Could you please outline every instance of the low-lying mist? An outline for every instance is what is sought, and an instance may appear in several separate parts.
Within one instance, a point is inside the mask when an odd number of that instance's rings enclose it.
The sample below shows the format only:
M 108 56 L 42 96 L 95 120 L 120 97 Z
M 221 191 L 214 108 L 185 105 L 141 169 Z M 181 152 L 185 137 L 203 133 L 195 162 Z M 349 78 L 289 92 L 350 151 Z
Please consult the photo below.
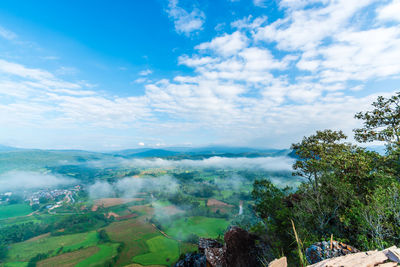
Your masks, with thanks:
M 98 181 L 96 182 L 88 188 L 89 196 L 93 199 L 112 197 L 132 198 L 137 196 L 139 192 L 147 192 L 156 191 L 168 193 L 175 193 L 178 188 L 178 182 L 172 177 L 168 175 L 164 175 L 159 177 L 148 177 L 134 178 L 130 177 L 121 179 L 114 183 L 110 183 L 105 181 Z
M 100 160 L 102 161 L 93 161 L 88 163 L 94 167 L 115 166 L 123 166 L 137 168 L 144 168 L 148 167 L 157 168 L 167 167 L 184 168 L 211 168 L 234 169 L 253 169 L 269 171 L 291 171 L 294 159 L 286 156 L 274 157 L 268 157 L 248 158 L 244 157 L 236 158 L 232 158 L 217 156 L 199 160 L 191 160 L 187 159 L 179 160 L 171 160 L 159 158 L 147 159 L 124 159 L 108 161 Z
M 35 189 L 39 189 L 77 183 L 77 180 L 70 178 L 57 175 L 46 174 L 38 172 L 20 171 L 11 171 L 6 173 L 0 174 L 0 192 L 13 191 L 19 191 Z

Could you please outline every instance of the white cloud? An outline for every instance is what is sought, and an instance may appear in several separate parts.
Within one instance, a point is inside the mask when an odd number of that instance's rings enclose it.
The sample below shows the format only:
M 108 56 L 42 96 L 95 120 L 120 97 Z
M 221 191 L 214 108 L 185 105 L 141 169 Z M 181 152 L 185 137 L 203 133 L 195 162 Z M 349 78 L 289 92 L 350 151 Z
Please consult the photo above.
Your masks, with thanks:
M 394 0 L 389 4 L 388 5 L 381 7 L 383 8 L 378 9 L 378 18 L 382 20 L 396 21 L 400 22 L 400 0 Z
M 0 36 L 8 40 L 12 40 L 16 38 L 18 36 L 13 32 L 8 30 L 0 26 Z
M 85 127 L 126 131 L 125 139 L 136 145 L 140 142 L 168 144 L 172 142 L 217 143 L 279 147 L 285 147 L 320 128 L 344 129 L 349 134 L 359 123 L 353 117 L 355 112 L 366 109 L 378 95 L 388 95 L 397 89 L 400 70 L 400 29 L 395 20 L 386 23 L 389 17 L 385 13 L 386 7 L 396 3 L 379 3 L 375 1 L 327 1 L 302 1 L 284 0 L 279 4 L 283 14 L 281 19 L 269 22 L 266 17 L 248 17 L 231 23 L 232 32 L 218 35 L 210 40 L 196 45 L 193 54 L 180 55 L 178 63 L 193 69 L 191 76 L 181 74 L 157 81 L 146 80 L 147 69 L 136 82 L 144 83 L 144 94 L 130 97 L 110 96 L 88 87 L 80 82 L 67 81 L 46 70 L 29 67 L 0 59 L 0 94 L 8 101 L 0 102 L 0 124 L 5 125 L 45 125 L 61 129 Z M 170 16 L 177 22 L 180 15 L 191 17 L 190 13 L 180 8 L 177 1 L 171 1 L 169 7 Z M 387 85 L 379 92 L 369 82 L 384 81 Z M 114 144 L 123 138 L 119 131 L 112 139 Z
M 268 1 L 264 0 L 253 0 L 253 4 L 256 6 L 261 7 L 266 7 L 266 2 Z
M 205 21 L 205 15 L 202 11 L 197 8 L 192 8 L 194 9 L 190 12 L 178 6 L 179 0 L 169 0 L 167 12 L 169 16 L 174 22 L 176 32 L 182 34 L 189 35 L 195 31 L 201 30 L 203 25 Z
M 30 68 L 20 64 L 0 59 L 0 76 L 2 79 L 0 91 L 0 95 L 13 98 L 6 104 L 0 101 L 0 112 L 5 116 L 0 116 L 0 122 L 5 123 L 11 123 L 17 125 L 27 125 L 31 124 L 42 125 L 63 125 L 65 127 L 79 123 L 115 128 L 116 127 L 124 127 L 125 123 L 132 122 L 148 116 L 148 110 L 146 106 L 146 100 L 142 97 L 110 97 L 85 88 L 78 82 L 68 82 L 57 77 L 53 74 L 47 71 L 40 69 Z
M 232 34 L 226 34 L 220 37 L 218 37 L 214 38 L 211 42 L 203 43 L 195 47 L 196 49 L 203 50 L 208 49 L 213 51 L 217 53 L 218 54 L 225 56 L 229 56 L 234 54 L 246 47 L 248 42 L 247 37 L 243 34 L 241 32 L 237 31 Z
M 76 183 L 78 181 L 72 178 L 36 172 L 16 171 L 11 171 L 6 173 L 0 174 L 0 192 L 22 190 L 26 190 L 49 187 L 53 187 L 61 185 L 68 185 Z
M 153 71 L 149 69 L 145 69 L 147 70 L 140 71 L 139 74 L 141 76 L 145 76 L 149 75 L 153 73 Z

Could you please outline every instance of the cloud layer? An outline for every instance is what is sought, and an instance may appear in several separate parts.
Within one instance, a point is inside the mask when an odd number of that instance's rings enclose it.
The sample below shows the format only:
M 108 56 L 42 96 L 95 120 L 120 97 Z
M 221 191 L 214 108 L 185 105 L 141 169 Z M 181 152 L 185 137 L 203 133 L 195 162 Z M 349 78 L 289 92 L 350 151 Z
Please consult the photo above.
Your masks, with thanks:
M 293 159 L 289 157 L 281 156 L 283 157 L 269 157 L 247 158 L 237 158 L 215 157 L 199 160 L 169 160 L 160 158 L 148 159 L 127 159 L 111 161 L 95 161 L 88 163 L 95 167 L 116 166 L 125 166 L 133 168 L 155 168 L 159 167 L 163 168 L 167 167 L 180 168 L 212 168 L 235 169 L 253 169 L 269 171 L 292 171 Z
M 34 189 L 41 189 L 45 188 L 58 186 L 63 185 L 68 185 L 73 184 L 77 182 L 75 179 L 52 175 L 35 172 L 15 171 L 11 171 L 0 175 L 0 192 L 13 191 L 18 191 Z
M 0 58 L 0 123 L 10 128 L 0 136 L 0 142 L 17 131 L 20 141 L 28 138 L 20 129 L 31 129 L 30 137 L 38 136 L 32 144 L 49 146 L 45 139 L 39 137 L 40 130 L 47 129 L 54 140 L 52 144 L 61 142 L 71 136 L 76 139 L 72 143 L 80 143 L 81 148 L 104 148 L 104 144 L 133 145 L 139 142 L 176 144 L 189 142 L 197 144 L 212 143 L 277 147 L 285 147 L 318 129 L 327 128 L 341 128 L 351 135 L 351 129 L 358 126 L 353 117 L 355 112 L 366 109 L 378 95 L 389 95 L 399 89 L 400 71 L 400 52 L 399 1 L 349 0 L 327 1 L 303 1 L 281 0 L 278 5 L 284 16 L 274 21 L 269 21 L 267 17 L 248 17 L 231 22 L 231 29 L 205 42 L 196 44 L 192 53 L 180 55 L 177 63 L 192 70 L 192 74 L 177 75 L 156 81 L 141 79 L 145 91 L 142 95 L 120 96 L 97 91 L 84 81 L 65 81 L 55 73 Z M 177 0 L 169 0 L 167 11 L 178 33 L 189 35 L 203 28 L 205 14 L 194 6 L 190 12 L 182 8 Z M 0 35 L 7 40 L 17 37 L 1 27 Z M 381 89 L 376 89 L 380 82 L 385 85 Z M 87 135 L 75 134 L 84 131 Z M 84 147 L 93 142 L 93 147 Z M 264 1 L 254 1 L 260 5 Z

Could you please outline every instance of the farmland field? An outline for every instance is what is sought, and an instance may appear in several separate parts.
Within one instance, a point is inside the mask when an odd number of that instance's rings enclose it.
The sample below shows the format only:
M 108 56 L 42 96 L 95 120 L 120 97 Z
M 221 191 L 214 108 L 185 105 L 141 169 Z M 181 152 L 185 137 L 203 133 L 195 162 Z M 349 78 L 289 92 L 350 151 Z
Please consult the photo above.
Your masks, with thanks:
M 97 266 L 103 264 L 105 261 L 110 260 L 115 256 L 117 255 L 117 248 L 120 244 L 103 244 L 98 246 L 100 249 L 99 251 L 82 261 L 75 265 L 77 267 L 82 267 Z
M 216 218 L 211 218 L 200 216 L 195 216 L 197 217 L 182 218 L 171 223 L 171 225 L 167 228 L 166 233 L 171 236 L 172 236 L 178 239 L 183 239 L 192 233 L 202 237 L 215 238 L 224 233 L 224 232 L 229 225 L 229 222 L 224 219 Z
M 1 206 L 0 207 L 0 220 L 8 218 L 16 217 L 20 216 L 24 216 L 29 214 L 32 213 L 32 210 L 30 206 L 26 204 L 11 204 L 13 205 Z
M 64 266 L 74 266 L 78 263 L 98 252 L 100 248 L 96 246 L 92 246 L 92 247 L 85 248 L 77 251 L 66 253 L 50 258 L 44 260 L 37 263 L 37 267 L 43 267 Z
M 144 265 L 156 264 L 165 265 L 170 265 L 178 260 L 179 254 L 179 249 L 178 242 L 174 240 L 165 237 L 165 236 L 160 235 L 149 239 L 146 241 L 149 251 L 148 253 L 142 254 L 134 257 L 133 260 L 135 262 Z
M 5 252 L 0 260 L 0 267 L 25 267 L 34 264 L 40 267 L 63 266 L 102 266 L 106 265 L 139 267 L 144 266 L 173 266 L 182 254 L 197 251 L 198 237 L 215 238 L 223 235 L 230 224 L 237 225 L 243 221 L 248 225 L 257 221 L 251 209 L 252 203 L 251 196 L 252 184 L 255 179 L 261 179 L 268 174 L 259 170 L 240 173 L 240 169 L 231 168 L 221 169 L 184 166 L 154 168 L 119 165 L 120 159 L 115 159 L 116 165 L 93 164 L 89 162 L 91 155 L 78 154 L 75 162 L 71 156 L 74 152 L 67 152 L 66 161 L 60 161 L 60 154 L 55 155 L 56 162 L 38 166 L 38 173 L 63 177 L 65 182 L 72 178 L 73 183 L 60 186 L 37 188 L 20 192 L 15 191 L 17 204 L 13 201 L 9 201 L 9 191 L 0 192 L 0 248 Z M 243 215 L 238 216 L 240 202 L 242 205 Z M 33 152 L 29 152 L 23 159 L 27 161 Z M 45 152 L 46 158 L 52 153 Z M 19 166 L 23 168 L 23 160 Z
M 158 235 L 158 234 L 155 230 L 150 224 L 146 223 L 140 219 L 131 219 L 112 223 L 107 227 L 105 229 L 112 240 L 116 242 L 123 242 L 125 245 L 119 256 L 116 266 L 120 266 L 132 263 L 132 257 L 141 254 L 146 253 L 147 249 L 146 240 L 150 239 Z
M 98 241 L 97 237 L 96 232 L 92 232 L 88 233 L 84 233 L 68 235 L 43 237 L 43 238 L 14 244 L 11 247 L 8 254 L 8 259 L 11 261 L 28 261 L 39 253 L 47 253 L 51 254 L 55 252 L 62 247 L 64 252 L 71 251 L 95 245 Z

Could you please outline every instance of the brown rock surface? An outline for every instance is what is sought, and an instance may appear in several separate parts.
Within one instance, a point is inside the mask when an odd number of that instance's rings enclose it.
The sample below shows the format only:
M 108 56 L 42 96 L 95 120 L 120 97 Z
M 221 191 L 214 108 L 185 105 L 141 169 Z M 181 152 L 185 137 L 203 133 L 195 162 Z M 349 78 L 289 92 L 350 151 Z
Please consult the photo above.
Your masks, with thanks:
M 376 251 L 360 252 L 339 257 L 328 259 L 308 266 L 311 267 L 351 267 L 355 266 L 364 267 L 382 267 L 397 266 L 400 261 L 398 255 L 400 255 L 400 250 L 396 247 L 392 247 L 381 251 Z

